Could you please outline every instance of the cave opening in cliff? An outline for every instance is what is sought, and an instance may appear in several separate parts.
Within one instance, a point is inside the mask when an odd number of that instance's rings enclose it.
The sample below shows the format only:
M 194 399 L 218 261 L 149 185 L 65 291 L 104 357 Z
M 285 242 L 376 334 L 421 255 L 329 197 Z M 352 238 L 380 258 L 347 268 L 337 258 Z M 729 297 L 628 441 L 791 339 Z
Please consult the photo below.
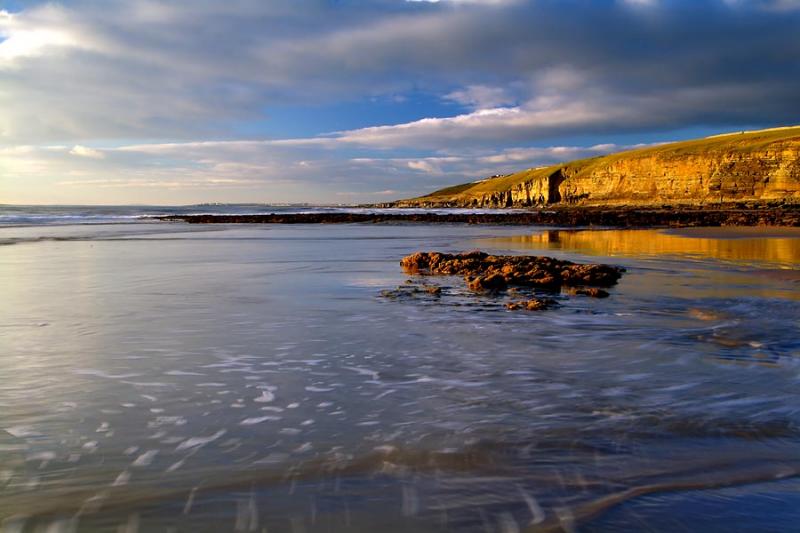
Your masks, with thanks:
M 565 179 L 563 172 L 560 168 L 548 177 L 548 194 L 547 203 L 557 203 L 561 201 L 561 195 L 559 189 L 560 185 Z

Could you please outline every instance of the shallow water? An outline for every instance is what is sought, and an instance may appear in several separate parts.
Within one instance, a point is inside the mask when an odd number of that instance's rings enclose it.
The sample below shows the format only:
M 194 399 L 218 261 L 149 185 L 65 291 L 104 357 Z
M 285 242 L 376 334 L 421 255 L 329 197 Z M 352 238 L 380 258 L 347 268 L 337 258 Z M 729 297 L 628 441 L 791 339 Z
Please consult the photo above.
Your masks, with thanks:
M 800 521 L 800 282 L 800 233 L 793 230 L 576 231 L 448 225 L 191 226 L 182 224 L 137 224 L 0 227 L 0 520 L 3 531 L 392 531 L 656 530 L 790 530 Z M 462 251 L 476 248 L 502 253 L 543 253 L 573 260 L 610 262 L 629 269 L 607 300 L 559 295 L 561 307 L 541 313 L 509 312 L 502 306 L 509 298 L 468 295 L 460 279 L 426 278 L 444 287 L 442 297 L 382 298 L 379 293 L 405 283 L 398 259 L 416 250 Z

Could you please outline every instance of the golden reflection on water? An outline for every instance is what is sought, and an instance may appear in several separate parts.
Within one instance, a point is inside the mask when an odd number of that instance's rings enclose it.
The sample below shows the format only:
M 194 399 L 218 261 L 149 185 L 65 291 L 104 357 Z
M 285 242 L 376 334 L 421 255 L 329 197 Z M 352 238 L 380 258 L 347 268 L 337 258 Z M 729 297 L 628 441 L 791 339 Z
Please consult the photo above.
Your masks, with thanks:
M 763 229 L 759 228 L 691 228 L 682 230 L 550 230 L 535 234 L 488 239 L 484 242 L 496 246 L 511 246 L 522 249 L 559 249 L 605 256 L 670 256 L 694 258 L 709 258 L 747 264 L 767 263 L 784 268 L 797 268 L 800 264 L 800 228 Z

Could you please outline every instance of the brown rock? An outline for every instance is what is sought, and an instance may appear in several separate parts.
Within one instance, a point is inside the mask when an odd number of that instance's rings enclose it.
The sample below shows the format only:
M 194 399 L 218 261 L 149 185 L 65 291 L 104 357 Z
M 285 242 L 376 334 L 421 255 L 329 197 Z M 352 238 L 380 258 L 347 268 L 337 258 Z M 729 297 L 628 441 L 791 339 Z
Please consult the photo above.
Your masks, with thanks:
M 506 278 L 499 274 L 486 274 L 488 275 L 473 277 L 475 278 L 466 277 L 467 283 L 470 290 L 482 292 L 487 291 L 497 291 L 504 290 L 507 286 Z
M 419 275 L 462 275 L 470 290 L 477 292 L 497 292 L 505 290 L 510 286 L 530 287 L 550 291 L 557 291 L 563 286 L 579 286 L 573 293 L 601 298 L 609 296 L 607 292 L 591 286 L 607 287 L 615 284 L 625 269 L 601 264 L 579 264 L 542 256 L 492 256 L 480 251 L 473 251 L 462 254 L 448 254 L 436 252 L 417 252 L 401 259 L 401 266 L 409 272 Z M 535 298 L 528 300 L 510 302 L 506 307 L 513 309 L 542 310 L 557 304 L 554 300 L 546 298 Z M 424 292 L 437 296 L 441 294 L 441 288 L 429 285 L 423 285 Z
M 461 257 L 465 259 L 476 259 L 481 260 L 487 258 L 489 255 L 479 250 L 473 250 L 468 252 L 461 254 Z
M 561 273 L 561 277 L 564 285 L 572 286 L 579 285 L 596 285 L 605 287 L 615 285 L 620 276 L 620 271 L 617 267 L 613 267 L 606 265 L 597 264 L 579 265 L 574 264 L 566 267 Z
M 424 288 L 427 293 L 436 296 L 440 296 L 442 291 L 441 287 L 434 285 L 425 285 Z
M 482 252 L 474 251 L 464 254 L 451 254 L 418 252 L 405 257 L 401 261 L 401 266 L 409 272 L 442 275 L 461 275 L 478 290 L 502 290 L 508 285 L 528 286 L 551 289 L 556 289 L 563 285 L 572 286 L 598 286 L 607 287 L 615 284 L 621 276 L 625 269 L 601 264 L 578 264 L 541 256 L 489 256 Z
M 610 294 L 606 291 L 601 289 L 595 288 L 580 288 L 575 291 L 575 295 L 583 295 L 596 298 L 607 298 Z
M 505 307 L 510 310 L 522 310 L 535 311 L 548 309 L 558 304 L 555 300 L 547 298 L 535 298 L 528 300 L 508 302 Z
M 420 252 L 404 257 L 401 261 L 401 265 L 403 269 L 410 272 L 414 272 L 418 270 L 428 268 L 429 264 L 429 254 Z

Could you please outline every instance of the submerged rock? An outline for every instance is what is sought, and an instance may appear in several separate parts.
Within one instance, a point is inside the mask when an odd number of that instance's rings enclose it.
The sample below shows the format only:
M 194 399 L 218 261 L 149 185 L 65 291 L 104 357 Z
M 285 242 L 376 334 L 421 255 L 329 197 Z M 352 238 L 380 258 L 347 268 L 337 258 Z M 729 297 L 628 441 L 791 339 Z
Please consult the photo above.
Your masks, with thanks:
M 583 295 L 596 298 L 605 298 L 609 297 L 609 293 L 605 290 L 591 287 L 592 288 L 581 288 L 576 290 L 575 293 L 577 295 Z
M 423 287 L 425 291 L 429 294 L 436 296 L 440 296 L 442 292 L 442 291 L 441 287 L 434 285 L 424 285 Z
M 690 308 L 687 312 L 688 316 L 694 319 L 705 321 L 720 321 L 729 317 L 724 313 L 716 310 L 710 309 Z
M 422 297 L 427 296 L 440 297 L 442 293 L 442 289 L 440 286 L 426 283 L 419 284 L 413 280 L 409 279 L 404 282 L 404 284 L 399 286 L 393 290 L 384 290 L 380 293 L 382 297 L 395 300 Z
M 506 304 L 506 308 L 510 310 L 524 310 L 533 311 L 544 310 L 552 307 L 558 305 L 556 300 L 549 298 L 533 298 L 529 300 L 517 301 L 513 301 Z

